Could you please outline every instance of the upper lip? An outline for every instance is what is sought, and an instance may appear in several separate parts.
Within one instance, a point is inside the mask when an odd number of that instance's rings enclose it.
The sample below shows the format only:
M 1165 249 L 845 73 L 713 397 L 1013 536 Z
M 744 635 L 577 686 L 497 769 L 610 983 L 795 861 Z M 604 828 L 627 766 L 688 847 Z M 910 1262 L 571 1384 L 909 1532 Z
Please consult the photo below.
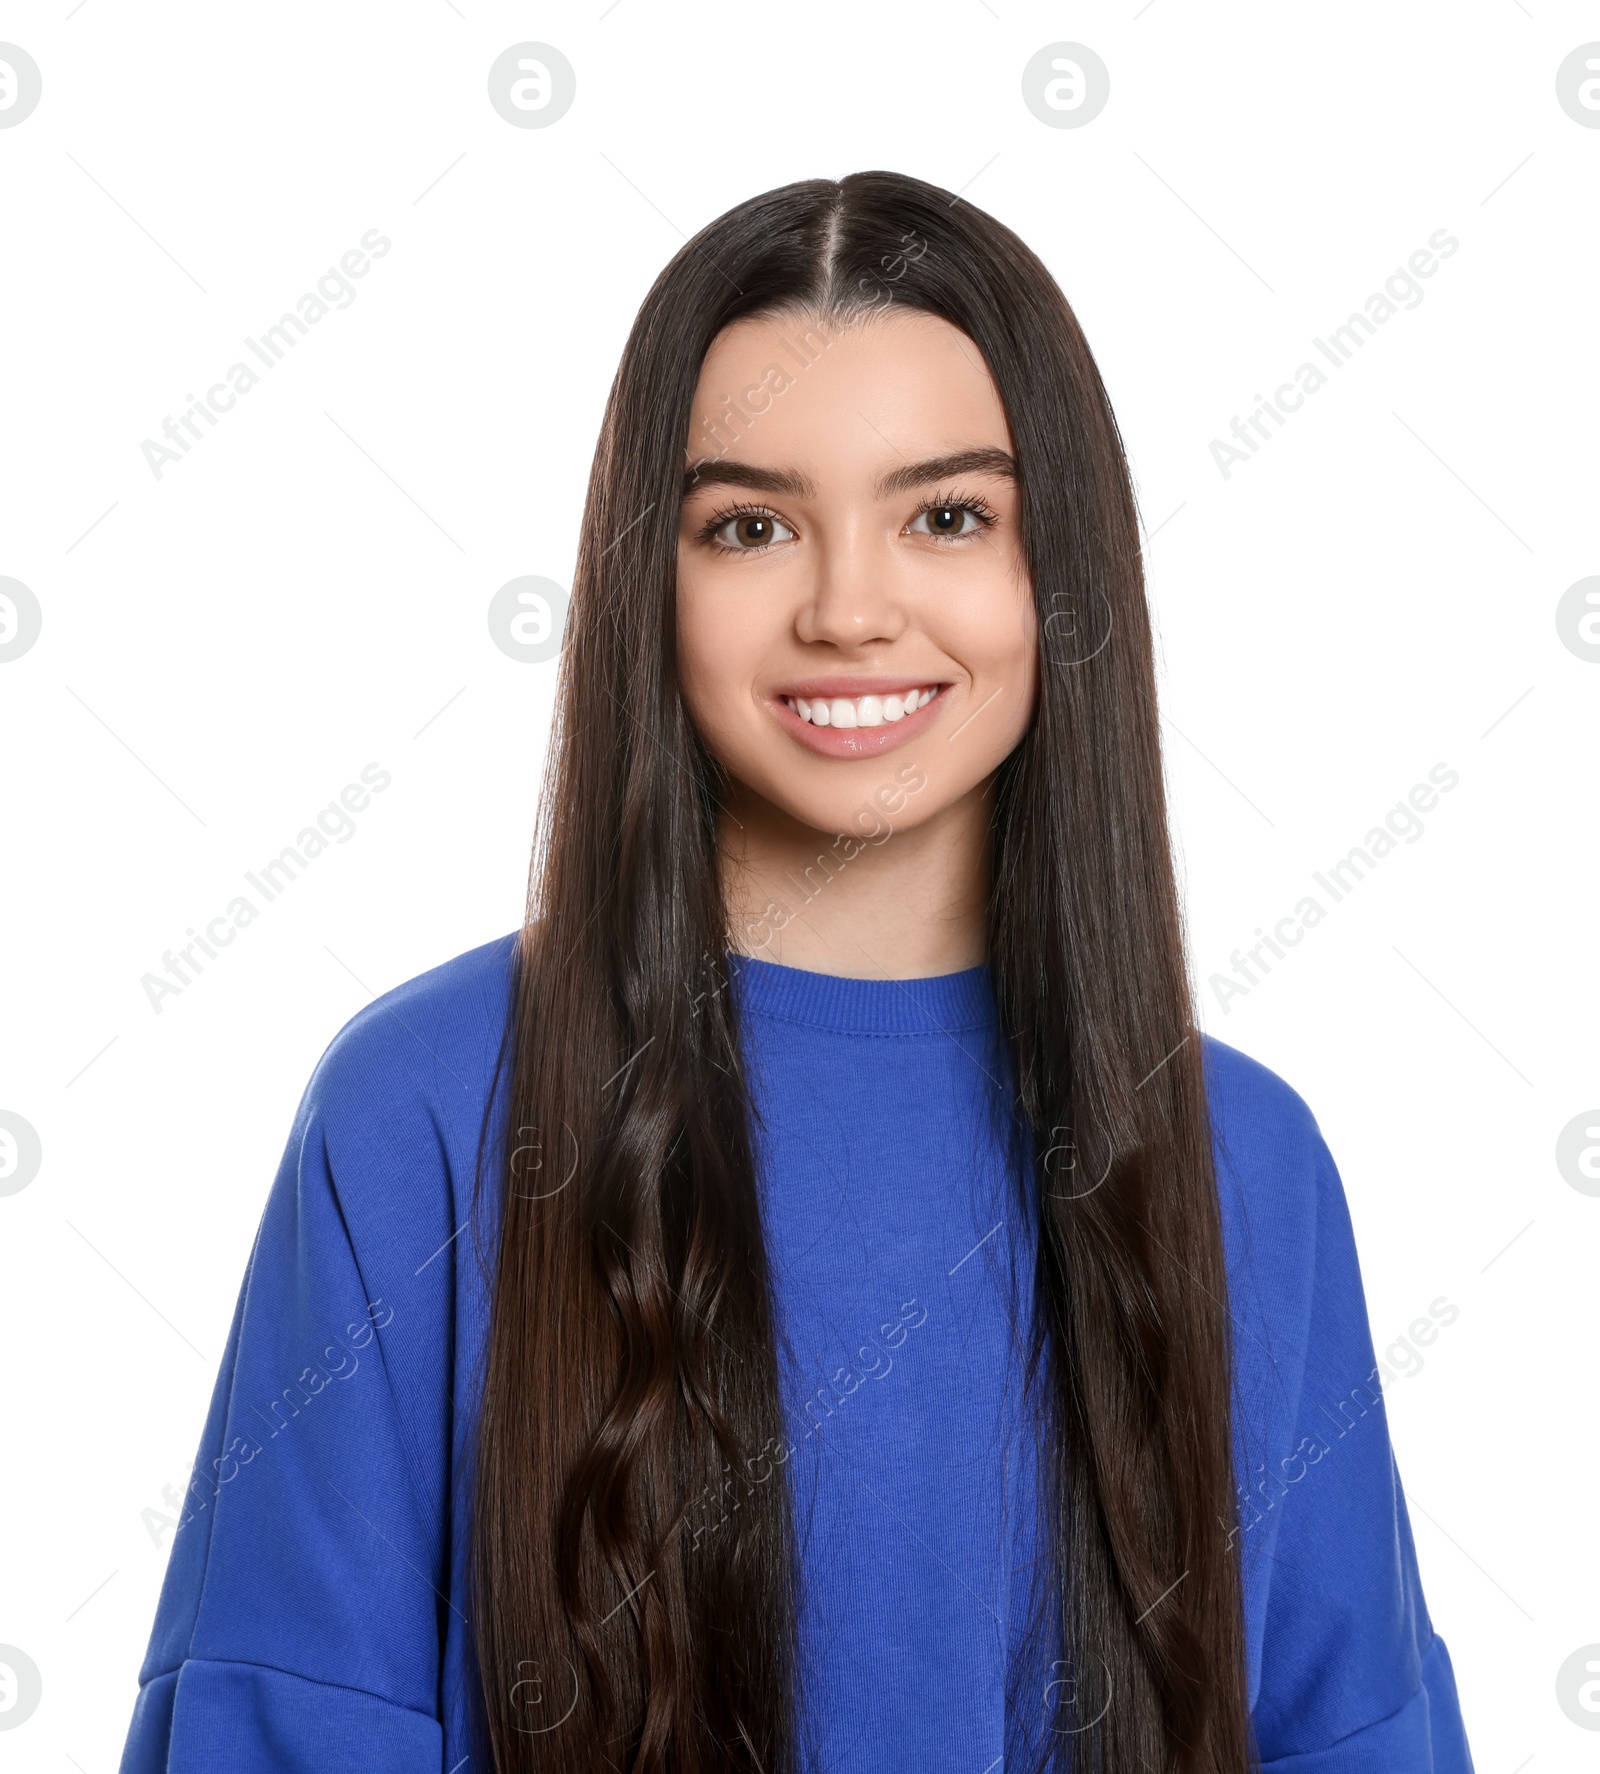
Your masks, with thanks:
M 781 686 L 773 692 L 776 696 L 809 700 L 838 698 L 855 699 L 863 696 L 901 694 L 909 690 L 941 687 L 944 681 L 936 676 L 836 676 L 817 677 Z

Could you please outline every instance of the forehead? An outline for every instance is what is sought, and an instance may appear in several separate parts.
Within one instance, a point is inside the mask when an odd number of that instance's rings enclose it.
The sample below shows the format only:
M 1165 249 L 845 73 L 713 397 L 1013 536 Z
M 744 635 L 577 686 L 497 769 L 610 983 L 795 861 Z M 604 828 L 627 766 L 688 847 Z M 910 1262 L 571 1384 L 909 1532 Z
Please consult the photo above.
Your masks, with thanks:
M 850 324 L 793 315 L 755 317 L 737 322 L 718 335 L 704 361 L 695 396 L 688 447 L 691 455 L 720 454 L 752 462 L 801 468 L 828 478 L 860 468 L 876 474 L 886 461 L 986 444 L 1008 449 L 1011 438 L 998 392 L 976 343 L 941 317 L 919 312 L 891 310 Z M 708 424 L 720 433 L 708 449 Z

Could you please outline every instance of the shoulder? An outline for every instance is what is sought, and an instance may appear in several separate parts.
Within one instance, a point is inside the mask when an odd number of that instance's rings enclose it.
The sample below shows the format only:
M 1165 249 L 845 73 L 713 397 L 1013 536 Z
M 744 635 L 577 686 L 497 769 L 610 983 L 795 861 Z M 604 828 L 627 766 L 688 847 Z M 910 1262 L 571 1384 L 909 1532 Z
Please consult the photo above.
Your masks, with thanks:
M 1229 1290 L 1237 1324 L 1251 1333 L 1240 1341 L 1240 1361 L 1246 1369 L 1263 1351 L 1303 1348 L 1319 1274 L 1349 1241 L 1348 1215 L 1338 1171 L 1313 1112 L 1303 1096 L 1271 1068 L 1212 1036 L 1203 1036 L 1204 1063 Z
M 1312 1160 L 1323 1145 L 1321 1131 L 1305 1098 L 1278 1074 L 1249 1055 L 1208 1034 L 1202 1036 L 1203 1063 L 1214 1137 L 1227 1156 L 1237 1157 L 1258 1170 L 1264 1163 L 1297 1168 Z
M 390 1106 L 397 1095 L 443 1095 L 485 1082 L 498 1053 L 510 1008 L 517 937 L 514 932 L 451 958 L 377 996 L 341 1027 L 328 1045 L 312 1075 L 309 1091 L 323 1110 L 349 1111 L 378 1100 Z
M 312 1073 L 297 1115 L 292 1144 L 303 1152 L 308 1141 L 317 1145 L 342 1199 L 375 1197 L 391 1206 L 407 1189 L 436 1196 L 441 1172 L 453 1185 L 446 1193 L 461 1198 L 460 1181 L 470 1184 L 489 1101 L 507 1070 L 505 1045 L 514 983 L 517 936 L 512 933 L 454 957 L 374 998 L 335 1034 Z
M 1339 1188 L 1337 1173 L 1319 1125 L 1305 1098 L 1275 1071 L 1245 1053 L 1207 1034 L 1202 1037 L 1207 1097 L 1225 1236 L 1235 1245 L 1246 1233 L 1279 1244 L 1310 1238 L 1329 1187 Z

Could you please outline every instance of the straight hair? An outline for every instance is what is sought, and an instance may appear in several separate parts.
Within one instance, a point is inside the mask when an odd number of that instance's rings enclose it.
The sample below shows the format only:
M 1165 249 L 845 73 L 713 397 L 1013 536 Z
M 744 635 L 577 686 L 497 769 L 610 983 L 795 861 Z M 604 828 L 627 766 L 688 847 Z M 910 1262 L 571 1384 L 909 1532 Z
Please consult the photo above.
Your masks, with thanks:
M 1093 357 L 1063 293 L 1015 233 L 945 190 L 895 173 L 793 183 L 740 204 L 699 232 L 661 273 L 638 312 L 611 390 L 588 487 L 507 1039 L 507 1140 L 479 1174 L 496 1185 L 493 1293 L 472 1477 L 471 1608 L 482 1728 L 499 1774 L 624 1770 L 647 1774 L 788 1774 L 799 1765 L 795 1548 L 774 1322 L 715 835 L 719 775 L 679 695 L 675 642 L 678 528 L 693 398 L 707 348 L 736 319 L 779 314 L 846 324 L 905 310 L 940 316 L 971 339 L 991 372 L 1015 442 L 1023 552 L 1040 621 L 1037 712 L 993 784 L 989 965 L 1039 1230 L 1029 1371 L 1045 1375 L 1040 1507 L 1057 1610 L 1049 1690 L 1016 1701 L 1038 1712 L 1041 1762 L 1097 1774 L 1242 1774 L 1252 1763 L 1233 1469 L 1227 1287 L 1204 1077 L 1170 849 L 1137 514 L 1121 436 Z

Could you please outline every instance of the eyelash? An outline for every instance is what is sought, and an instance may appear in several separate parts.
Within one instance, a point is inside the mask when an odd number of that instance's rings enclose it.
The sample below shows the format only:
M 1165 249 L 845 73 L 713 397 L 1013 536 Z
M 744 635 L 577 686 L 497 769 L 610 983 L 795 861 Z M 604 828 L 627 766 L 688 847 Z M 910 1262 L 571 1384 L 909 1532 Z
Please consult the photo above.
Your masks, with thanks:
M 747 517 L 771 518 L 782 521 L 778 514 L 767 507 L 743 502 L 736 505 L 720 509 L 709 517 L 697 533 L 698 541 L 720 552 L 752 555 L 764 552 L 775 544 L 768 544 L 753 548 L 734 547 L 723 542 L 717 536 L 718 531 L 734 520 Z M 911 521 L 929 512 L 946 509 L 970 511 L 986 531 L 999 522 L 999 515 L 980 496 L 952 493 L 932 497 L 920 505 L 912 515 Z M 964 535 L 946 536 L 932 535 L 933 540 L 943 542 L 965 541 L 978 532 L 968 532 Z
M 978 519 L 984 530 L 988 530 L 998 523 L 1000 517 L 985 500 L 976 495 L 964 495 L 953 491 L 947 495 L 938 495 L 924 502 L 913 515 L 913 519 L 928 512 L 943 509 L 968 510 Z M 959 541 L 966 538 L 960 536 L 944 537 L 934 536 L 935 540 Z M 967 532 L 970 536 L 979 532 Z
M 734 520 L 747 517 L 776 518 L 777 514 L 768 508 L 744 502 L 737 505 L 721 508 L 708 518 L 697 533 L 696 539 L 718 551 L 728 553 L 751 553 L 764 552 L 765 548 L 736 548 L 721 541 L 715 533 Z

